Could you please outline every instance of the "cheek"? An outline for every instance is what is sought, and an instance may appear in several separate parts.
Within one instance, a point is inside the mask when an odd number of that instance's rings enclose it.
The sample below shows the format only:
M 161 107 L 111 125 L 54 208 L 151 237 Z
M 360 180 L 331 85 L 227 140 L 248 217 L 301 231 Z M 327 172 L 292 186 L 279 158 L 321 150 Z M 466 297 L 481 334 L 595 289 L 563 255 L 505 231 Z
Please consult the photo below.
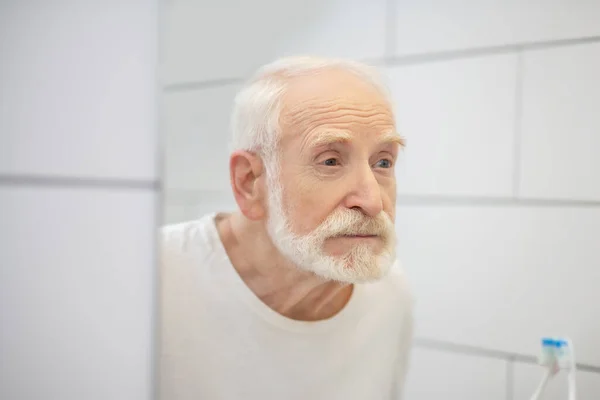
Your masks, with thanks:
M 394 184 L 394 187 L 389 189 L 384 189 L 386 193 L 383 200 L 383 207 L 384 211 L 388 214 L 393 222 L 395 222 L 396 200 L 396 189 Z
M 314 183 L 314 180 L 309 179 L 300 175 L 296 175 L 294 179 L 286 179 L 283 190 L 283 206 L 295 234 L 304 235 L 313 231 L 330 215 L 337 206 L 335 200 L 335 196 L 330 196 L 331 188 L 327 188 L 322 185 Z
M 290 223 L 293 229 L 294 233 L 301 235 L 307 234 L 313 231 L 326 217 L 328 213 L 324 212 L 325 206 L 314 190 L 302 190 L 297 186 L 284 193 L 284 207 Z

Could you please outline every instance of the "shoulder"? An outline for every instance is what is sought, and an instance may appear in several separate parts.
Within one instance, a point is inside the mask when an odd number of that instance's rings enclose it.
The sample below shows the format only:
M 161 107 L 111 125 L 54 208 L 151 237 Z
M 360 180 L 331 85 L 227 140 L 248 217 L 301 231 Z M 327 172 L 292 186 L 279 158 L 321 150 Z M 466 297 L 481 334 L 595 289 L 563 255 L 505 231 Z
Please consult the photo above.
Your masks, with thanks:
M 406 273 L 400 262 L 396 262 L 388 276 L 390 286 L 397 297 L 398 310 L 396 312 L 399 318 L 398 322 L 397 345 L 396 376 L 394 392 L 397 394 L 398 398 L 403 398 L 404 387 L 407 374 L 409 368 L 411 351 L 413 343 L 415 326 L 414 319 L 414 299 L 413 292 Z
M 377 300 L 380 305 L 390 316 L 390 321 L 397 321 L 400 326 L 404 336 L 412 337 L 413 328 L 415 299 L 410 281 L 401 263 L 396 261 L 385 278 L 383 278 L 379 284 Z
M 210 228 L 209 224 L 213 221 L 212 215 L 206 215 L 199 219 L 175 224 L 166 225 L 160 228 L 159 233 L 159 243 L 162 251 L 166 252 L 183 253 L 191 251 L 200 245 L 204 244 L 208 244 L 210 237 Z
M 409 329 L 412 324 L 414 309 L 414 298 L 411 286 L 407 275 L 399 261 L 396 261 L 389 271 L 387 275 L 378 281 L 364 284 L 361 289 L 365 294 L 363 298 L 372 315 L 377 316 L 386 322 L 387 326 L 395 326 L 402 327 L 402 330 Z
M 166 314 L 170 314 L 173 319 L 179 311 L 174 313 L 168 310 L 182 309 L 203 295 L 202 285 L 210 285 L 210 278 L 207 274 L 214 260 L 214 256 L 218 249 L 218 234 L 214 225 L 214 216 L 208 215 L 199 219 L 161 227 L 158 234 L 159 238 L 158 261 L 159 279 L 161 290 L 161 306 Z
M 414 297 L 410 282 L 404 269 L 398 260 L 391 269 L 387 277 L 389 289 L 392 294 L 395 307 L 394 312 L 398 317 L 398 324 L 399 334 L 398 338 L 399 372 L 402 376 L 405 374 L 409 355 L 414 335 Z
M 199 219 L 180 223 L 167 225 L 160 228 L 159 233 L 159 253 L 161 269 L 171 268 L 177 265 L 186 264 L 192 259 L 196 263 L 209 255 L 215 247 L 215 236 L 217 236 L 213 215 L 205 215 Z
M 403 305 L 408 309 L 412 309 L 414 298 L 410 283 L 406 273 L 402 265 L 398 260 L 391 267 L 389 272 L 380 282 L 382 291 L 385 291 L 387 295 L 392 297 L 400 303 L 397 303 Z

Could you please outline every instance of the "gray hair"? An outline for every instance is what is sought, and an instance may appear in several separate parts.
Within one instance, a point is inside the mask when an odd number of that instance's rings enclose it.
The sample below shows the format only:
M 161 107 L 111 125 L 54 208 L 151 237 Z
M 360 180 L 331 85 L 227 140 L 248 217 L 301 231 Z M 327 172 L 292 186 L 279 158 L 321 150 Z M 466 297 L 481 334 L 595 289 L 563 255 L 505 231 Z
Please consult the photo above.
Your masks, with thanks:
M 327 69 L 340 69 L 354 74 L 374 87 L 391 103 L 390 96 L 381 76 L 375 68 L 355 61 L 340 59 L 309 56 L 298 56 L 282 58 L 260 68 L 235 97 L 231 123 L 232 135 L 231 151 L 242 150 L 257 152 L 271 165 L 278 153 L 277 148 L 280 131 L 279 121 L 281 110 L 281 100 L 287 86 L 287 81 L 291 78 L 298 76 L 314 74 Z

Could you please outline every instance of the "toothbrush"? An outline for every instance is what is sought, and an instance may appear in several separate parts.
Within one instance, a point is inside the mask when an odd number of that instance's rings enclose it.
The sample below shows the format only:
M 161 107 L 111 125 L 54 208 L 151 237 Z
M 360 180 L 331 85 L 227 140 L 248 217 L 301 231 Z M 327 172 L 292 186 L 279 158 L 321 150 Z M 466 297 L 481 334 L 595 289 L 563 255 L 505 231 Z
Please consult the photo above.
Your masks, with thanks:
M 548 382 L 559 370 L 559 366 L 555 349 L 555 341 L 550 338 L 544 338 L 542 341 L 542 347 L 541 354 L 539 358 L 539 363 L 547 368 L 536 390 L 530 400 L 540 400 Z
M 572 343 L 570 339 L 550 338 L 542 338 L 542 350 L 539 361 L 541 365 L 547 368 L 536 390 L 530 400 L 540 400 L 543 392 L 549 380 L 558 373 L 561 368 L 568 372 L 568 400 L 576 400 L 576 383 L 575 376 L 576 366 L 574 352 Z
M 559 344 L 560 351 L 557 357 L 560 367 L 568 371 L 567 379 L 568 381 L 568 390 L 569 400 L 576 400 L 576 367 L 574 351 L 573 345 L 571 339 L 562 339 Z

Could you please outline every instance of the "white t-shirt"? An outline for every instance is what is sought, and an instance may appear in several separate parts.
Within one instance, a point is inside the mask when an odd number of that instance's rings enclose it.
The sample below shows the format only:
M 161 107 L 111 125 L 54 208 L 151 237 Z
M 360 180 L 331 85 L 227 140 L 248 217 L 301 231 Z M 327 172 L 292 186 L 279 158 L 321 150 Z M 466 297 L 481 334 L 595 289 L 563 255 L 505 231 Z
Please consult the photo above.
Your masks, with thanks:
M 399 266 L 395 265 L 387 277 L 376 283 L 355 285 L 351 298 L 345 307 L 330 319 L 314 322 L 297 321 L 284 317 L 267 306 L 247 287 L 230 262 L 217 231 L 214 219 L 214 213 L 199 220 L 165 227 L 162 232 L 160 363 L 159 367 L 161 400 L 268 400 L 272 399 L 297 400 L 377 400 L 399 399 L 401 394 L 412 336 L 412 307 L 408 289 Z

